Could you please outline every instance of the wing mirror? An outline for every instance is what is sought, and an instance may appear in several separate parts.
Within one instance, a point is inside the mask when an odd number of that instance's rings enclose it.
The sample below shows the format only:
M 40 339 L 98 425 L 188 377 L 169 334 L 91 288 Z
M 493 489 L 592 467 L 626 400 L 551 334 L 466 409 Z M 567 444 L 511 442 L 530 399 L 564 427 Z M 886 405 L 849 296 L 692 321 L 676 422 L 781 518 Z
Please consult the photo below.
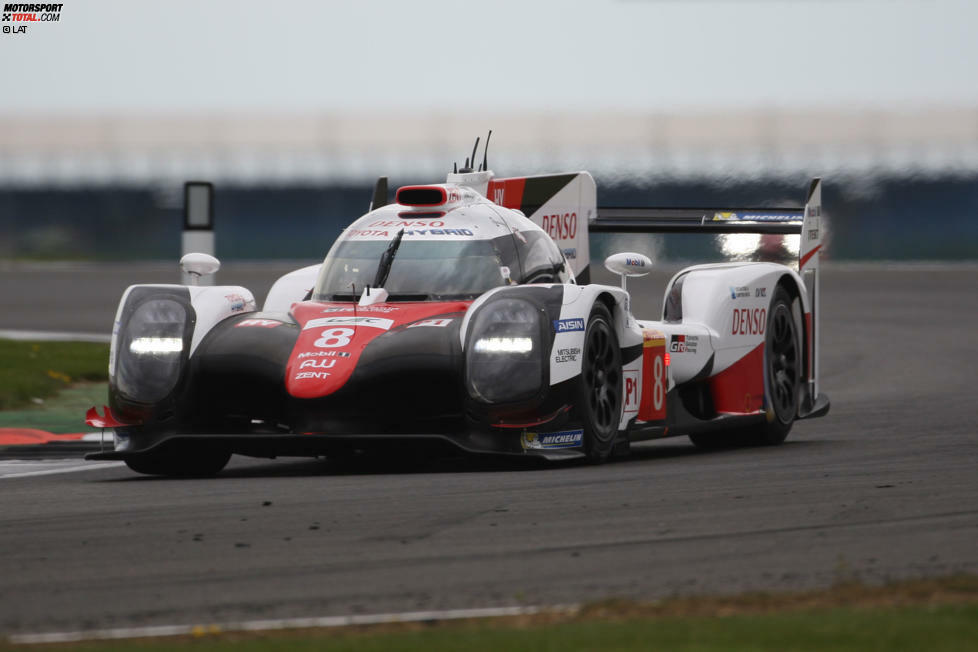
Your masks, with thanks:
M 215 274 L 220 269 L 221 265 L 220 261 L 216 258 L 210 255 L 202 253 L 189 253 L 180 258 L 180 266 L 183 272 L 188 285 L 199 285 L 200 277 Z
M 605 261 L 605 267 L 613 273 L 621 276 L 621 288 L 626 291 L 626 281 L 627 277 L 640 277 L 646 275 L 652 271 L 652 262 L 650 258 L 640 253 L 626 252 L 610 255 Z

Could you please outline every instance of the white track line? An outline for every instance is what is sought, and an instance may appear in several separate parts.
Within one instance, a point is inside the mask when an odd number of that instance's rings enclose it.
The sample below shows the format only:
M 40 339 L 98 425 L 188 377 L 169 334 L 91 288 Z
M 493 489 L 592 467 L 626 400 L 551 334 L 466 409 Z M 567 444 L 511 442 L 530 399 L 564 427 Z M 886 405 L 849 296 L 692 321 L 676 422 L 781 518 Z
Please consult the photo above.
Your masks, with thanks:
M 11 644 L 38 644 L 75 642 L 87 640 L 109 640 L 153 637 L 215 634 L 229 632 L 262 631 L 293 629 L 325 628 L 419 622 L 444 621 L 466 619 L 507 617 L 559 612 L 570 613 L 579 609 L 575 604 L 549 607 L 529 606 L 501 607 L 356 615 L 246 621 L 221 624 L 171 625 L 62 632 L 14 634 L 8 637 Z
M 50 461 L 39 462 L 29 461 L 10 461 L 0 462 L 0 479 L 20 478 L 51 475 L 105 469 L 124 465 L 124 462 L 81 462 L 77 460 L 71 460 L 69 464 L 54 463 Z M 44 467 L 51 467 L 53 463 L 58 465 L 53 468 L 41 468 L 36 470 L 22 471 L 25 466 Z

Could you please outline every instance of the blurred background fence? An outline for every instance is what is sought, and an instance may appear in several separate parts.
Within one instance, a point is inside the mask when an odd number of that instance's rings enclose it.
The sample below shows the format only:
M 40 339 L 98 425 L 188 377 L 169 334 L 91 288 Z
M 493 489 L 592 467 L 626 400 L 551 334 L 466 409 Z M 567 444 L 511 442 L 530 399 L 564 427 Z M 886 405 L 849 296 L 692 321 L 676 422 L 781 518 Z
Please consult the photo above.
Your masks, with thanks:
M 600 205 L 798 206 L 803 200 L 809 178 L 820 174 L 825 179 L 823 200 L 830 225 L 829 258 L 836 260 L 958 260 L 978 258 L 978 109 L 930 109 L 913 111 L 744 111 L 729 113 L 631 113 L 467 115 L 306 114 L 296 115 L 101 115 L 74 117 L 8 115 L 0 122 L 0 258 L 42 260 L 165 260 L 179 256 L 183 181 L 194 179 L 215 182 L 217 256 L 229 260 L 320 259 L 343 227 L 366 210 L 375 176 L 389 175 L 392 188 L 409 183 L 441 181 L 454 162 L 463 162 L 476 136 L 495 130 L 488 158 L 498 176 L 585 169 L 597 178 Z M 696 258 L 703 252 L 680 244 L 645 244 L 658 258 Z

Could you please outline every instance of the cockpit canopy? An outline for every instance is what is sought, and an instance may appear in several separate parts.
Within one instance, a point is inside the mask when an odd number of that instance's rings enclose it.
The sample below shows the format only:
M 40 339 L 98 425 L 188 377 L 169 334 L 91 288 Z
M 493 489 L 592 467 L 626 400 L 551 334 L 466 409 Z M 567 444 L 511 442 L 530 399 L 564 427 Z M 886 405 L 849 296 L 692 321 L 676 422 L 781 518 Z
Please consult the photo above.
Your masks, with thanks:
M 543 231 L 521 216 L 506 216 L 488 205 L 452 210 L 434 219 L 410 219 L 417 216 L 403 213 L 404 207 L 391 206 L 364 216 L 341 234 L 326 257 L 313 293 L 313 300 L 353 300 L 359 297 L 365 287 L 374 283 L 382 256 L 402 228 L 404 233 L 392 262 L 384 287 L 393 301 L 453 300 L 474 298 L 495 287 L 511 284 L 571 281 L 569 269 L 559 249 Z

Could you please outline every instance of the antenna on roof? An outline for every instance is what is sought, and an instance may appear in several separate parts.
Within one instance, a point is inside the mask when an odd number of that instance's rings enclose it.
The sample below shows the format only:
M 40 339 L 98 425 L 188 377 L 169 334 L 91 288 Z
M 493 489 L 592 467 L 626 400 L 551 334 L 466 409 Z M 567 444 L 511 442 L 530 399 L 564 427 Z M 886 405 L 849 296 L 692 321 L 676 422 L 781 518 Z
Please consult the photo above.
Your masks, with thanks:
M 477 136 L 472 152 L 471 157 L 466 158 L 464 165 L 461 169 L 455 168 L 455 173 L 469 173 L 473 172 L 473 169 L 476 164 L 476 158 L 477 150 L 480 140 Z M 485 158 L 483 164 L 479 169 L 480 172 L 484 169 Z
M 488 170 L 487 156 L 489 143 L 492 134 L 492 130 L 490 129 L 487 136 L 484 147 L 484 156 L 481 168 L 481 170 Z
M 477 137 L 474 145 L 471 158 L 471 162 L 472 166 L 475 166 L 475 158 L 480 138 L 481 137 Z
M 453 173 L 457 174 L 458 173 L 458 169 L 457 162 L 454 162 L 453 165 Z

